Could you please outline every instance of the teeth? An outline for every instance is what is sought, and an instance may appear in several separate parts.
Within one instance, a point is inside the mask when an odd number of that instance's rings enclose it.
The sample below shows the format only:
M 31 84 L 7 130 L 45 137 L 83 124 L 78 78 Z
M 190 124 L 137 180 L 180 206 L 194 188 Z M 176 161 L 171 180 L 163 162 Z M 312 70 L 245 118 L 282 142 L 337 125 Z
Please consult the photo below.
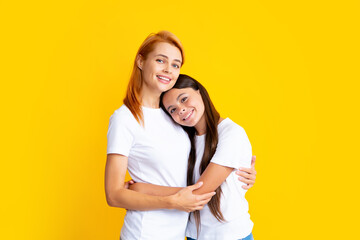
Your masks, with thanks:
M 170 79 L 165 77 L 159 76 L 157 77 L 163 80 L 170 81 Z
M 190 116 L 193 111 L 188 112 L 190 113 L 182 120 L 185 120 Z

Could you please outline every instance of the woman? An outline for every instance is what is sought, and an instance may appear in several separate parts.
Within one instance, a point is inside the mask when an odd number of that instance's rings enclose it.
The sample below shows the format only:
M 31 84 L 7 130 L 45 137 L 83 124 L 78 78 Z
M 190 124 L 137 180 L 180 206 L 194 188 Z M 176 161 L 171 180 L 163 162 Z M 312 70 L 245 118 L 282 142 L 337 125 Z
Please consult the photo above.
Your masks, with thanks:
M 229 119 L 223 119 L 215 109 L 205 88 L 193 78 L 181 74 L 173 88 L 162 95 L 161 107 L 172 117 L 175 122 L 183 126 L 184 130 L 188 133 L 192 147 L 189 159 L 188 174 L 187 180 L 189 185 L 200 180 L 204 182 L 202 187 L 194 191 L 195 195 L 213 191 L 217 193 L 202 210 L 192 213 L 187 228 L 186 235 L 189 240 L 198 239 L 234 239 L 253 239 L 252 233 L 253 224 L 248 213 L 248 204 L 245 198 L 246 189 L 240 188 L 237 178 L 232 172 L 239 167 L 249 167 L 251 163 L 251 146 L 244 129 Z M 131 186 L 134 190 L 155 195 L 164 195 L 171 194 L 177 189 L 137 183 Z
M 186 227 L 189 212 L 202 209 L 215 193 L 208 192 L 199 196 L 194 194 L 193 190 L 201 188 L 202 182 L 188 187 L 186 177 L 188 155 L 191 147 L 187 135 L 182 128 L 173 122 L 159 106 L 160 97 L 161 93 L 172 88 L 179 75 L 180 69 L 184 62 L 183 48 L 176 36 L 165 30 L 156 34 L 150 35 L 142 44 L 137 53 L 123 106 L 116 110 L 110 119 L 108 134 L 107 159 L 105 173 L 105 184 L 106 198 L 109 205 L 128 209 L 121 233 L 121 239 L 125 240 L 140 239 L 183 239 Z M 124 182 L 127 169 L 135 182 L 156 184 L 162 186 L 172 186 L 181 187 L 180 191 L 167 196 L 154 196 L 137 192 L 127 189 Z M 251 178 L 255 178 L 254 169 L 246 170 L 251 173 Z M 248 183 L 252 184 L 254 179 L 247 179 Z

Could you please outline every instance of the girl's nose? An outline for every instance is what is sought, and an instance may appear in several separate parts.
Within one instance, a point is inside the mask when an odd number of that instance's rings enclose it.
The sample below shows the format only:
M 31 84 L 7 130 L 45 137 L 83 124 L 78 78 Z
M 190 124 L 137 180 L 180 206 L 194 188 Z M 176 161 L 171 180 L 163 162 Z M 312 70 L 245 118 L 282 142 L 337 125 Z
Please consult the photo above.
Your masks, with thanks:
M 183 114 L 185 112 L 185 108 L 180 108 L 182 109 L 178 112 L 181 114 Z

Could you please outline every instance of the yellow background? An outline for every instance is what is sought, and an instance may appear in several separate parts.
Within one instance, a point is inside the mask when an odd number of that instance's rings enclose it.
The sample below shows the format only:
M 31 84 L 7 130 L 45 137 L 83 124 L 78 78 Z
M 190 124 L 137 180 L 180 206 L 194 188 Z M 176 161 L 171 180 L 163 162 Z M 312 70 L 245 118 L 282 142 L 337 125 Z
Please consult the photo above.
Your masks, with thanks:
M 255 187 L 247 193 L 256 239 L 355 239 L 358 234 L 359 199 L 358 195 L 359 139 L 359 35 L 359 1 L 234 1 L 117 1 L 113 0 L 93 1 L 86 0 L 42 1 L 0 1 L 1 47 L 1 208 L 0 239 L 118 239 L 125 210 L 108 207 L 105 200 L 103 177 L 106 155 L 106 134 L 110 115 L 121 105 L 137 48 L 149 33 L 165 29 L 173 32 L 183 41 L 187 60 L 181 71 L 194 77 L 205 85 L 222 116 L 231 118 L 246 129 L 257 158 L 256 168 L 258 173 Z

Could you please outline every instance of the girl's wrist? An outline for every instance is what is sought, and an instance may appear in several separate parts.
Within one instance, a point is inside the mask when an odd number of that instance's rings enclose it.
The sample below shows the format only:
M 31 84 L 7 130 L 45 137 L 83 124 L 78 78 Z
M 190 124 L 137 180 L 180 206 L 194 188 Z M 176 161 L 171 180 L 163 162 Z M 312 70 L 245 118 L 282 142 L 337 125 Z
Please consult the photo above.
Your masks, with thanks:
M 166 209 L 176 209 L 176 205 L 174 195 L 169 195 L 171 196 L 167 196 L 159 197 L 160 199 L 164 204 Z

